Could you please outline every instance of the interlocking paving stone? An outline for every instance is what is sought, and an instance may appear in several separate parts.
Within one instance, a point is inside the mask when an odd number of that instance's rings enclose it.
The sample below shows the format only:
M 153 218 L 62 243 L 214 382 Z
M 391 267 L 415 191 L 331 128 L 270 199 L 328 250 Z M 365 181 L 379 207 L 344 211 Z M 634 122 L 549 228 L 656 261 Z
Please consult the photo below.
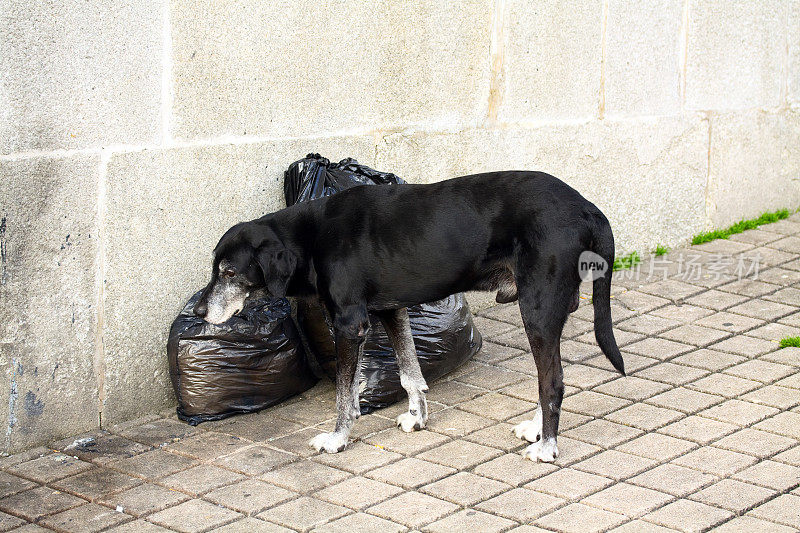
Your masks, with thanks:
M 683 413 L 642 403 L 637 403 L 609 414 L 605 418 L 613 422 L 629 426 L 646 431 L 651 431 L 683 417 Z
M 474 470 L 475 474 L 514 486 L 518 486 L 546 475 L 558 469 L 556 466 L 546 463 L 535 462 L 525 459 L 518 453 L 512 453 L 503 455 L 477 466 Z M 559 440 L 559 447 L 562 457 L 564 453 L 564 448 L 560 438 Z
M 88 500 L 93 501 L 113 493 L 125 490 L 141 484 L 143 480 L 105 468 L 94 468 L 82 473 L 50 483 L 52 487 L 75 495 Z
M 315 532 L 324 533 L 371 533 L 377 531 L 390 533 L 403 531 L 407 528 L 403 526 L 375 516 L 363 513 L 356 513 L 329 522 L 314 529 Z
M 64 493 L 48 487 L 37 487 L 5 497 L 0 500 L 0 509 L 4 512 L 22 517 L 30 521 L 34 521 L 45 515 L 57 513 L 85 503 L 86 501 L 72 495 Z
M 441 434 L 431 431 L 418 431 L 406 433 L 396 428 L 389 429 L 375 434 L 364 440 L 368 443 L 394 452 L 406 455 L 413 455 L 435 447 L 449 441 L 449 438 Z
M 646 399 L 668 390 L 672 387 L 662 383 L 634 376 L 627 376 L 624 378 L 620 378 L 608 383 L 598 386 L 593 390 L 609 395 L 623 398 L 634 401 L 638 401 Z
M 792 494 L 784 494 L 754 509 L 750 514 L 756 517 L 768 520 L 799 529 L 800 529 L 800 497 Z
M 681 387 L 676 387 L 646 400 L 647 402 L 658 406 L 672 408 L 688 413 L 693 413 L 709 407 L 725 400 L 723 396 L 697 391 Z
M 654 310 L 650 312 L 650 314 L 664 318 L 675 320 L 682 323 L 690 323 L 714 313 L 711 310 L 686 303 L 682 304 L 670 304 Z
M 49 455 L 15 465 L 6 470 L 12 474 L 22 477 L 27 478 L 40 483 L 46 483 L 88 470 L 92 468 L 92 464 L 61 453 L 55 453 Z
M 593 391 L 581 391 L 565 399 L 562 404 L 562 409 L 573 411 L 581 414 L 598 417 L 605 415 L 611 412 L 631 404 L 629 400 L 622 399 Z
M 26 521 L 12 515 L 0 512 L 0 530 L 4 531 L 8 531 L 28 523 Z
M 746 278 L 716 287 L 718 290 L 750 297 L 760 297 L 776 291 L 780 286 L 760 280 Z
M 714 533 L 740 533 L 744 532 L 753 533 L 796 533 L 797 529 L 747 515 L 736 517 L 714 528 Z
M 293 491 L 301 493 L 307 493 L 336 483 L 350 477 L 351 473 L 311 461 L 301 461 L 276 468 L 261 475 L 260 479 Z
M 511 488 L 508 484 L 466 472 L 459 473 L 423 487 L 419 490 L 435 497 L 465 506 L 469 506 L 492 497 Z
M 617 480 L 621 480 L 629 478 L 656 465 L 657 461 L 634 455 L 625 453 L 615 450 L 606 450 L 574 465 L 574 468 Z
M 429 462 L 415 457 L 403 459 L 397 462 L 373 470 L 364 474 L 366 477 L 387 483 L 398 485 L 407 489 L 413 489 L 440 479 L 456 472 L 457 470 L 453 468 Z
M 521 522 L 528 522 L 565 503 L 563 499 L 525 488 L 515 488 L 504 492 L 499 495 L 478 504 L 474 508 L 493 514 Z
M 670 299 L 663 298 L 642 292 L 632 290 L 616 295 L 612 300 L 632 311 L 639 313 L 644 313 L 659 307 L 665 306 L 670 303 Z M 613 317 L 617 315 L 612 312 Z M 593 308 L 589 306 L 590 311 Z
M 124 512 L 136 516 L 143 516 L 178 504 L 189 499 L 186 495 L 180 492 L 149 483 L 145 483 L 122 492 L 111 495 L 102 499 L 101 502 L 114 508 L 121 507 Z
M 795 307 L 762 299 L 754 299 L 747 302 L 740 304 L 728 309 L 729 312 L 743 315 L 761 320 L 774 320 L 778 318 L 789 314 L 796 311 Z
M 774 322 L 773 323 L 769 323 L 747 332 L 748 336 L 755 337 L 775 342 L 779 342 L 783 338 L 791 336 L 795 336 L 798 332 L 798 328 L 796 326 L 792 326 L 785 324 Z
M 792 287 L 786 287 L 762 297 L 765 299 L 783 304 L 788 304 L 796 307 L 796 306 L 800 305 L 800 289 Z
M 731 335 L 729 332 L 695 324 L 687 324 L 665 332 L 660 335 L 661 337 L 672 340 L 701 347 L 707 346 Z
M 621 329 L 647 335 L 655 335 L 680 325 L 679 321 L 671 319 L 659 317 L 654 315 L 643 314 L 630 318 L 619 323 L 617 327 Z
M 253 514 L 293 498 L 298 494 L 259 480 L 247 479 L 246 480 L 219 488 L 205 495 L 204 499 L 245 514 Z
M 681 365 L 687 365 L 711 371 L 716 371 L 730 367 L 747 359 L 738 355 L 706 349 L 700 349 L 678 357 L 672 360 L 673 363 L 677 363 Z
M 642 431 L 635 428 L 601 419 L 596 419 L 582 425 L 564 432 L 561 434 L 567 437 L 573 438 L 599 446 L 608 448 L 625 441 L 630 440 L 642 434 Z
M 598 491 L 614 483 L 612 479 L 571 468 L 561 468 L 527 484 L 525 487 L 570 500 L 574 500 Z
M 147 520 L 166 527 L 187 533 L 193 533 L 215 528 L 243 517 L 239 513 L 210 503 L 202 500 L 193 499 L 149 516 Z
M 715 373 L 687 385 L 688 388 L 699 391 L 724 396 L 730 398 L 735 398 L 747 392 L 754 390 L 761 386 L 760 382 L 720 373 Z
M 211 465 L 202 464 L 195 467 L 182 471 L 159 480 L 158 483 L 172 489 L 179 490 L 195 497 L 202 494 L 224 485 L 230 484 L 245 478 L 243 475 Z
M 691 493 L 717 480 L 715 476 L 667 462 L 630 479 L 628 482 L 645 487 L 681 497 Z
M 780 491 L 785 491 L 800 484 L 800 470 L 793 466 L 770 460 L 765 460 L 736 473 L 733 477 L 738 480 L 755 484 L 765 487 Z
M 234 452 L 252 443 L 251 442 L 235 436 L 222 433 L 212 432 L 205 432 L 205 433 L 194 435 L 163 447 L 164 449 L 191 457 L 203 460 L 211 460 Z
M 582 500 L 584 502 L 603 509 L 632 517 L 638 517 L 674 499 L 672 496 L 650 489 L 622 482 L 604 489 Z
M 460 437 L 483 428 L 490 426 L 496 421 L 456 408 L 451 408 L 439 412 L 433 417 L 429 418 L 427 429 L 441 433 L 451 437 Z
M 653 432 L 654 433 L 647 433 L 631 441 L 619 445 L 616 450 L 660 461 L 667 461 L 684 454 L 693 449 L 699 447 L 696 443 L 662 434 Z
M 754 359 L 739 364 L 724 370 L 724 373 L 734 375 L 748 379 L 759 381 L 765 383 L 770 383 L 797 372 L 797 369 L 790 366 L 758 359 Z
M 615 371 L 610 371 L 583 364 L 572 364 L 564 366 L 564 384 L 584 389 L 591 388 L 615 379 L 620 375 Z
M 463 440 L 455 440 L 426 451 L 418 455 L 419 458 L 424 460 L 455 468 L 459 470 L 465 470 L 503 454 L 503 452 L 497 449 Z
M 674 385 L 682 385 L 708 375 L 708 371 L 669 362 L 664 362 L 649 367 L 635 373 L 637 377 Z
M 148 479 L 155 479 L 167 476 L 176 472 L 189 468 L 198 464 L 195 460 L 180 455 L 174 454 L 159 449 L 150 451 L 128 458 L 108 463 L 108 467 L 136 476 Z
M 496 368 L 484 368 L 471 374 L 458 378 L 457 381 L 470 385 L 491 390 L 495 390 L 518 382 L 526 378 L 518 373 Z
M 775 408 L 760 405 L 736 399 L 731 399 L 697 413 L 702 416 L 741 426 L 749 426 L 778 412 Z
M 527 378 L 525 380 L 510 386 L 504 388 L 499 391 L 503 394 L 529 402 L 538 402 L 539 397 L 538 384 L 538 380 Z
M 217 465 L 239 472 L 246 475 L 258 475 L 294 460 L 296 457 L 291 454 L 277 450 L 261 445 L 251 446 L 235 452 L 215 461 Z
M 695 323 L 700 325 L 723 330 L 733 333 L 739 333 L 756 327 L 765 324 L 765 321 L 760 319 L 725 311 L 716 313 L 695 321 Z
M 149 446 L 158 447 L 163 444 L 173 442 L 177 439 L 181 439 L 199 431 L 200 430 L 187 424 L 176 420 L 163 418 L 142 424 L 129 426 L 117 432 L 122 436 L 129 439 Z
M 750 402 L 766 405 L 782 409 L 788 409 L 796 406 L 800 404 L 800 396 L 796 390 L 778 385 L 769 385 L 752 391 L 742 396 L 741 398 Z
M 418 492 L 406 492 L 367 509 L 369 513 L 385 518 L 412 528 L 418 528 L 423 525 L 433 522 L 459 509 L 458 505 Z
M 667 527 L 684 531 L 696 531 L 708 529 L 724 521 L 733 516 L 732 512 L 689 500 L 679 500 L 663 507 L 645 516 L 645 519 Z
M 637 354 L 662 360 L 666 360 L 695 349 L 695 347 L 691 345 L 666 339 L 654 337 L 649 337 L 625 347 L 626 350 Z
M 753 427 L 776 433 L 794 438 L 800 440 L 800 413 L 790 412 L 781 412 L 770 418 L 759 423 Z
M 29 480 L 0 471 L 0 498 L 26 490 L 35 487 L 35 483 Z
M 240 415 L 217 422 L 210 422 L 203 424 L 218 424 L 213 427 L 215 431 L 255 442 L 276 439 L 302 429 L 303 425 L 271 416 L 267 419 L 267 414 L 262 412 Z
M 428 395 L 428 400 L 434 400 L 449 405 L 454 405 L 471 399 L 486 393 L 483 389 L 455 381 L 449 380 L 435 383 L 431 385 Z
M 691 499 L 733 511 L 738 514 L 743 512 L 765 501 L 774 495 L 776 491 L 730 479 L 724 479 L 691 495 Z
M 696 415 L 689 415 L 689 416 L 662 428 L 659 431 L 675 437 L 693 441 L 702 444 L 708 444 L 713 441 L 733 432 L 738 428 L 735 425 L 706 418 Z
M 504 420 L 535 408 L 535 404 L 497 393 L 489 393 L 466 402 L 459 404 L 459 408 L 480 416 L 491 418 L 495 420 Z
M 60 531 L 71 531 L 94 532 L 132 520 L 132 516 L 92 503 L 88 503 L 59 513 L 42 518 L 39 523 L 50 528 Z
M 359 510 L 401 493 L 402 489 L 396 486 L 360 476 L 356 476 L 325 488 L 315 493 L 315 497 L 336 504 Z
M 536 520 L 536 524 L 568 533 L 584 533 L 604 531 L 625 521 L 626 516 L 578 503 L 573 503 L 567 506 Z
M 757 458 L 744 454 L 711 446 L 704 446 L 678 457 L 672 460 L 673 463 L 692 468 L 700 471 L 722 476 L 726 476 L 743 469 L 757 462 Z
M 212 530 L 216 533 L 290 533 L 294 531 L 272 523 L 252 517 L 247 517 L 226 525 Z M 133 530 L 131 533 L 135 533 Z
M 305 428 L 285 436 L 269 439 L 265 443 L 268 447 L 278 449 L 289 454 L 305 458 L 310 457 L 319 453 L 308 444 L 310 440 L 323 431 L 329 431 L 333 429 L 331 423 L 331 427 L 327 427 Z M 361 432 L 358 425 L 351 436 L 355 437 Z
M 779 267 L 773 267 L 759 272 L 758 279 L 768 282 L 786 286 L 798 283 L 800 282 L 800 272 Z
M 315 526 L 335 519 L 350 513 L 350 509 L 311 497 L 303 496 L 297 499 L 284 503 L 260 513 L 257 517 L 292 529 L 305 530 Z
M 336 468 L 356 474 L 360 474 L 372 469 L 395 461 L 404 457 L 397 453 L 386 450 L 373 445 L 360 442 L 356 442 L 349 445 L 344 451 L 337 454 L 330 454 L 324 453 L 313 456 L 311 460 Z
M 479 531 L 489 533 L 505 531 L 516 523 L 507 519 L 471 509 L 465 509 L 426 526 L 424 530 L 431 533 L 450 533 L 456 531 Z

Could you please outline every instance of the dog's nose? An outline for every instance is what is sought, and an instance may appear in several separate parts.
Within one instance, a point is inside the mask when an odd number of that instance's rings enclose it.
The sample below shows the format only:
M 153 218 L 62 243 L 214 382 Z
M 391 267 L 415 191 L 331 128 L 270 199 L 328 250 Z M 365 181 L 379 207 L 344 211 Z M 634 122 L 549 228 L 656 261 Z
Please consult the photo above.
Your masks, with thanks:
M 208 311 L 207 304 L 204 302 L 198 302 L 195 306 L 193 310 L 194 314 L 199 317 L 204 318 L 207 314 L 207 309 Z

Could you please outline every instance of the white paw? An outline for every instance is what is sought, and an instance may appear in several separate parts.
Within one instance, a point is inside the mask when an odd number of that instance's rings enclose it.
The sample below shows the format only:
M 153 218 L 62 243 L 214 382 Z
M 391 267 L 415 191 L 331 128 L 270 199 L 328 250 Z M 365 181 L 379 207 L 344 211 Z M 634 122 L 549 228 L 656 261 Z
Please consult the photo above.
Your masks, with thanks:
M 513 430 L 517 438 L 525 439 L 529 442 L 535 442 L 540 439 L 542 431 L 542 413 L 541 408 L 539 405 L 535 411 L 534 418 L 530 421 L 525 421 L 515 426 Z
M 425 427 L 426 423 L 419 414 L 415 415 L 410 412 L 405 412 L 398 416 L 396 419 L 397 426 L 401 428 L 405 432 L 412 432 L 416 430 L 420 430 Z
M 527 458 L 533 461 L 538 461 L 550 463 L 555 461 L 559 454 L 555 439 L 549 439 L 545 441 L 541 440 L 530 445 L 523 451 L 523 457 Z
M 541 436 L 541 424 L 537 424 L 536 421 L 524 421 L 512 428 L 517 438 L 523 439 L 529 442 L 537 442 Z
M 343 451 L 347 444 L 347 437 L 342 434 L 333 432 L 329 433 L 323 433 L 318 435 L 309 441 L 309 445 L 319 452 L 336 453 Z

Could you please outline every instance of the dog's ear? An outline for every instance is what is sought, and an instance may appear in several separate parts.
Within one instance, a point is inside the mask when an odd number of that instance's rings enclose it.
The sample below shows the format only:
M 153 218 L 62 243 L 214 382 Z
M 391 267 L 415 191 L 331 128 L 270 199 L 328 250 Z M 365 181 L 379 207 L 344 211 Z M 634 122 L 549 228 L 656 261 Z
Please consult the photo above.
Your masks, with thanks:
M 295 269 L 297 262 L 296 256 L 288 250 L 284 249 L 269 249 L 262 247 L 256 252 L 256 260 L 262 271 L 264 277 L 265 285 L 270 296 L 277 298 L 284 297 L 287 295 L 288 286 Z

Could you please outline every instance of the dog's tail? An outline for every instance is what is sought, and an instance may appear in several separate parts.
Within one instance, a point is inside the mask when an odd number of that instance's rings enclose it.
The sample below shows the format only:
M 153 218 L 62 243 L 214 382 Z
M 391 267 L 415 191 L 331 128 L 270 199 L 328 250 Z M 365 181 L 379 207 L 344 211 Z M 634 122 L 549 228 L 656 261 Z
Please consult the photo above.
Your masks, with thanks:
M 602 351 L 612 364 L 621 374 L 625 376 L 624 362 L 613 333 L 610 300 L 610 292 L 615 250 L 613 234 L 609 223 L 605 216 L 598 210 L 593 231 L 593 251 L 606 261 L 607 267 L 603 275 L 593 281 L 593 300 L 595 337 Z

